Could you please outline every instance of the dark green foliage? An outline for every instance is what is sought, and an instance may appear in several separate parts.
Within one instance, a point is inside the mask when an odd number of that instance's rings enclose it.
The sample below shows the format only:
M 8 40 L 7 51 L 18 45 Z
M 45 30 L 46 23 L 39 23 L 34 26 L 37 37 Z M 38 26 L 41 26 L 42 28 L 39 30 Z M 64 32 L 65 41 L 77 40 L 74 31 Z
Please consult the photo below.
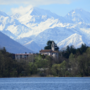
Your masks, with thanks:
M 86 44 L 82 44 L 81 46 L 82 47 L 76 50 L 80 52 L 80 54 L 84 54 L 82 53 L 86 51 L 88 47 L 87 48 Z
M 44 55 L 39 55 L 35 57 L 35 64 L 36 64 L 38 68 L 47 68 L 48 66 L 48 61 L 45 57 Z
M 49 40 L 47 43 L 47 46 L 44 47 L 44 49 L 51 49 L 52 41 Z
M 29 76 L 35 75 L 44 76 L 48 76 L 50 75 L 62 77 L 71 76 L 69 77 L 82 76 L 90 76 L 90 48 L 85 45 L 82 45 L 80 48 L 76 49 L 72 46 L 70 48 L 69 45 L 65 51 L 61 51 L 59 52 L 59 56 L 57 60 L 57 62 L 55 58 L 48 56 L 38 54 L 29 58 L 27 59 L 29 60 L 21 60 L 17 61 L 13 59 L 13 55 L 15 54 L 8 53 L 5 48 L 1 49 L 0 52 L 0 77 L 12 77 Z M 48 41 L 48 45 L 50 44 Z
M 44 49 L 51 49 L 52 42 L 56 43 L 55 42 L 50 40 L 47 42 L 47 46 L 44 47 Z M 59 48 L 55 43 L 55 50 L 58 51 L 59 49 Z
M 4 48 L 0 50 L 0 77 L 11 77 L 12 75 L 12 77 L 16 76 L 20 76 L 19 75 L 22 71 L 23 69 L 21 65 L 16 61 L 13 59 L 12 58 L 12 54 L 11 54 L 5 51 L 7 50 Z
M 35 63 L 31 62 L 29 62 L 29 71 L 30 75 L 36 74 L 37 72 L 37 65 Z
M 15 60 L 14 60 L 12 55 L 15 55 L 7 52 L 6 53 L 6 49 L 4 48 L 0 50 L 0 77 L 14 77 L 23 76 L 27 76 L 28 74 L 27 70 L 29 69 L 26 69 L 30 66 L 25 64 L 27 63 L 22 62 L 18 62 Z
M 69 56 L 71 53 L 80 55 L 83 54 L 87 49 L 89 47 L 84 44 L 82 44 L 80 48 L 76 49 L 72 46 L 69 47 L 68 45 L 65 51 L 62 51 L 62 53 L 63 57 L 68 58 L 69 58 Z

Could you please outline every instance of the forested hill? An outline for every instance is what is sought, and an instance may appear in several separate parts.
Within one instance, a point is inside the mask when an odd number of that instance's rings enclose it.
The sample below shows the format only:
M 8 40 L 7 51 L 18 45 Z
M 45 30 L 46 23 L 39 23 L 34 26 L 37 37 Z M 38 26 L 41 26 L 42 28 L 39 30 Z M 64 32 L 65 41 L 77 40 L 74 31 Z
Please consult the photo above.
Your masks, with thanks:
M 85 76 L 90 76 L 90 47 L 85 46 L 87 45 L 82 45 L 81 48 L 75 49 L 71 46 L 72 47 L 66 47 L 68 48 L 64 51 L 60 51 L 59 53 L 59 57 L 57 59 L 49 56 L 46 56 L 38 54 L 29 58 L 27 59 L 29 60 L 22 60 L 16 61 L 12 56 L 13 54 L 7 52 L 5 48 L 1 49 L 0 50 L 0 77 L 14 77 L 31 76 L 54 76 L 65 77 L 69 76 L 67 77 L 71 77 L 74 76 L 72 77 L 80 76 L 78 77 Z

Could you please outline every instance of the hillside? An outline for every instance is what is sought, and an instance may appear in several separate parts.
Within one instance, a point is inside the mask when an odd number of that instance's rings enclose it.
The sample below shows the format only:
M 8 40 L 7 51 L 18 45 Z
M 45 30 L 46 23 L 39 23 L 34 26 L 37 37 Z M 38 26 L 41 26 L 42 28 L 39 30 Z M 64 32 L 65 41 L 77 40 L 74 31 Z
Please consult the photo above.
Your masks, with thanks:
M 1 48 L 5 47 L 8 52 L 13 53 L 22 53 L 29 52 L 27 53 L 31 52 L 32 52 L 32 51 L 23 46 L 17 42 L 5 35 L 1 32 L 0 33 L 0 48 Z

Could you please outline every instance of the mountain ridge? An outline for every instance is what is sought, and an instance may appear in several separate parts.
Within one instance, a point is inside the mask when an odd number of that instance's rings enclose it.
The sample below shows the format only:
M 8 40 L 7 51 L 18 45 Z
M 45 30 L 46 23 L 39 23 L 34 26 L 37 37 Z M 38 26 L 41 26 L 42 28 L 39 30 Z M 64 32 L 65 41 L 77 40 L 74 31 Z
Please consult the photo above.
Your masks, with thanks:
M 13 53 L 22 53 L 29 52 L 27 53 L 32 52 L 30 53 L 34 52 L 30 50 L 23 46 L 19 43 L 10 38 L 1 32 L 0 33 L 0 46 L 1 48 L 5 47 L 8 52 Z
M 84 10 L 80 9 L 76 9 L 71 11 L 64 17 L 59 16 L 50 12 L 49 11 L 37 8 L 35 8 L 31 7 L 30 11 L 25 12 L 25 13 L 20 16 L 20 14 L 18 17 L 20 18 L 14 18 L 14 16 L 11 17 L 12 20 L 17 20 L 16 25 L 14 22 L 15 22 L 15 21 L 11 24 L 10 25 L 8 24 L 7 28 L 2 30 L 1 31 L 6 34 L 10 37 L 11 37 L 15 40 L 23 45 L 26 45 L 24 44 L 31 42 L 29 41 L 33 41 L 33 45 L 32 43 L 33 47 L 35 42 L 35 47 L 39 48 L 39 50 L 44 48 L 44 45 L 45 47 L 47 41 L 49 40 L 53 40 L 58 44 L 60 42 L 61 42 L 72 35 L 76 33 L 81 36 L 82 36 L 81 38 L 84 44 L 85 43 L 87 44 L 85 45 L 90 45 L 89 37 L 90 33 L 90 12 L 88 12 Z M 4 32 L 9 31 L 8 34 Z M 3 25 L 1 21 L 0 25 Z M 17 24 L 17 22 L 18 22 L 20 23 Z M 31 49 L 34 50 L 34 48 Z M 75 36 L 74 39 L 76 38 Z M 79 36 L 79 38 L 78 41 L 80 38 Z M 16 14 L 18 15 L 18 13 Z M 35 21 L 32 21 L 33 20 Z M 30 44 L 29 45 L 30 47 Z

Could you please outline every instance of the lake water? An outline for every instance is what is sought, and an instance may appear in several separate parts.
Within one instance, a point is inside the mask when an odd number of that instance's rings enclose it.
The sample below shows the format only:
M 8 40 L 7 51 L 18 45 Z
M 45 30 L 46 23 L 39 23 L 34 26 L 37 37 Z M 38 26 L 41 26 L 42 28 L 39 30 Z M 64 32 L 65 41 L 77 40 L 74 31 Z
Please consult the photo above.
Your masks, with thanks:
M 72 77 L 74 78 L 70 77 L 59 77 L 61 78 L 57 77 L 53 77 L 49 78 L 50 77 L 46 78 L 48 77 L 45 78 L 41 77 L 39 78 L 0 78 L 0 90 L 90 90 L 90 78 L 84 78 L 86 77 L 80 78 L 78 78 L 74 77 L 76 78 Z

